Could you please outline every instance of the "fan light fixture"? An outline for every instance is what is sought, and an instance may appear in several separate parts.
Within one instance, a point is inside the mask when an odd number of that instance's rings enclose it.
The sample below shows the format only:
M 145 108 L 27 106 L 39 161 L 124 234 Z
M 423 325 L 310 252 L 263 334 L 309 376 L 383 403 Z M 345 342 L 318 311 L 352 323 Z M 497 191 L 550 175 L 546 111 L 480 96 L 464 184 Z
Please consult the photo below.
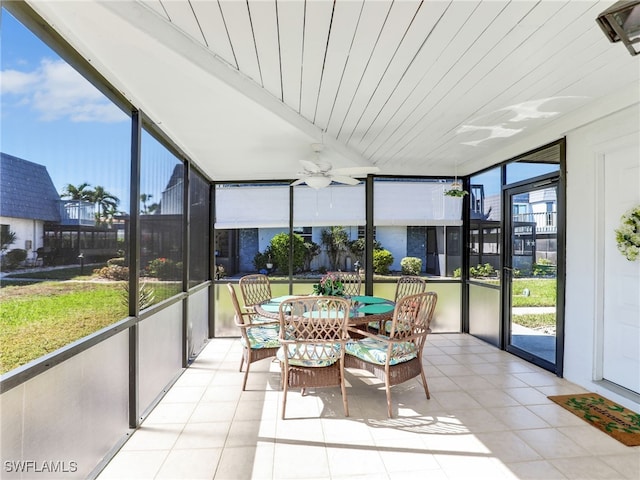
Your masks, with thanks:
M 298 173 L 299 178 L 291 183 L 290 186 L 295 186 L 305 184 L 310 187 L 317 190 L 325 188 L 329 186 L 333 183 L 351 185 L 357 185 L 361 182 L 354 176 L 362 176 L 372 174 L 378 172 L 379 168 L 374 166 L 341 168 L 333 169 L 331 163 L 319 155 L 323 150 L 323 144 L 315 143 L 310 145 L 314 153 L 314 161 L 303 159 L 299 160 L 303 167 L 303 171 Z
M 599 25 L 607 37 L 612 42 L 622 41 L 632 56 L 640 54 L 640 0 L 623 0 L 617 2 L 600 14 L 596 20 Z
M 307 177 L 303 180 L 307 185 L 317 190 L 327 187 L 331 184 L 331 180 L 329 177 L 322 175 L 312 175 Z

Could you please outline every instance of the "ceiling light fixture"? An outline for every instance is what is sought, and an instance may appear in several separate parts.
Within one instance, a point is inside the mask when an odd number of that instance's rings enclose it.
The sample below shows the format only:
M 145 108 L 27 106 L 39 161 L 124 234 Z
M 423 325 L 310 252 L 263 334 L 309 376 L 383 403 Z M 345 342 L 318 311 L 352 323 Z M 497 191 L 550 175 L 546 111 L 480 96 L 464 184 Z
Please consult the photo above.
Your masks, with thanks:
M 611 42 L 615 42 L 622 41 L 632 56 L 640 54 L 640 0 L 623 0 L 617 2 L 600 14 L 596 20 L 600 27 Z
M 304 182 L 309 186 L 317 190 L 327 187 L 331 184 L 331 179 L 324 175 L 312 175 L 304 178 Z

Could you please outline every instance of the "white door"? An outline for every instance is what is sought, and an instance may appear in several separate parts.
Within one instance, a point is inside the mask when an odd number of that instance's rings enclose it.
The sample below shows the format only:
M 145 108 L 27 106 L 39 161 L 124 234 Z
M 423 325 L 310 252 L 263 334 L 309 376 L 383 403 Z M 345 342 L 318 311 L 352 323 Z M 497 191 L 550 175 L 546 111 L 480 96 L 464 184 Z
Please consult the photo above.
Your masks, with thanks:
M 614 231 L 620 226 L 620 216 L 632 207 L 640 205 L 640 160 L 638 156 L 638 146 L 626 148 L 605 155 L 604 161 L 605 173 L 604 218 L 604 296 L 603 353 L 603 378 L 640 394 L 640 259 L 633 262 L 628 260 L 618 251 Z

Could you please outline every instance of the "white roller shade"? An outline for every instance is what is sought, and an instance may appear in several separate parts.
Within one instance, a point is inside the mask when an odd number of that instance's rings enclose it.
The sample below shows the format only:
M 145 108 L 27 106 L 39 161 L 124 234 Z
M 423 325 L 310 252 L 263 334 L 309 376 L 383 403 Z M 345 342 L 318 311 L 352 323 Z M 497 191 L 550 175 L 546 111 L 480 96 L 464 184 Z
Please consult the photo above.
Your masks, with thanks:
M 366 224 L 365 201 L 365 186 L 361 184 L 353 186 L 334 185 L 320 190 L 315 190 L 308 187 L 295 187 L 294 192 L 294 226 L 323 226 L 332 225 L 353 226 Z
M 215 196 L 216 221 L 214 226 L 217 229 L 261 228 L 274 227 L 283 227 L 288 228 L 289 222 L 289 186 L 258 185 L 234 186 L 217 186 Z
M 413 226 L 436 225 L 461 225 L 461 214 L 462 198 L 445 196 L 444 192 L 451 188 L 451 183 L 429 182 L 375 181 L 374 186 L 374 222 L 375 226 L 396 225 L 409 225 Z

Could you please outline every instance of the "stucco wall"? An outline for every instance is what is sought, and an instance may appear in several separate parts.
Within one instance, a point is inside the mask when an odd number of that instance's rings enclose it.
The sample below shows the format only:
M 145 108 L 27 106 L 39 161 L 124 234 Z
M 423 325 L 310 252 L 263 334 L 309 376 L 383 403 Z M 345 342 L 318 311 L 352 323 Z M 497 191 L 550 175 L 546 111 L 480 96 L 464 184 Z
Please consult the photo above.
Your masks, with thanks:
M 619 392 L 600 382 L 602 375 L 602 328 L 603 322 L 602 303 L 616 299 L 603 297 L 603 274 L 601 266 L 603 251 L 603 236 L 614 234 L 603 230 L 601 218 L 608 213 L 603 211 L 603 188 L 602 177 L 607 170 L 606 154 L 625 147 L 636 156 L 636 161 L 640 163 L 640 108 L 637 104 L 567 133 L 567 210 L 566 247 L 567 253 L 565 353 L 564 378 L 640 412 L 640 404 L 637 399 Z M 635 343 L 640 349 L 640 337 Z M 640 263 L 636 273 L 640 276 Z
M 20 249 L 25 249 L 25 241 L 31 241 L 31 248 L 27 253 L 27 260 L 32 262 L 35 258 L 34 252 L 39 248 L 43 246 L 43 222 L 38 220 L 14 218 L 10 217 L 0 217 L 0 224 L 7 224 L 12 232 L 16 232 L 16 241 L 9 246 L 7 250 Z

